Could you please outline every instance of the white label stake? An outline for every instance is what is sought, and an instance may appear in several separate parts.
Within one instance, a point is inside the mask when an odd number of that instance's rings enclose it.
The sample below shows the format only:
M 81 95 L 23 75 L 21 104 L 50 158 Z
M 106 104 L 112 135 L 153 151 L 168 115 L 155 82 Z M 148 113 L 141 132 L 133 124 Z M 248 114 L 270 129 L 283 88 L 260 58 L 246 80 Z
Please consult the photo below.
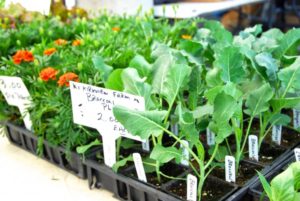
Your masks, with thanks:
M 138 177 L 138 179 L 142 181 L 147 182 L 147 180 L 143 164 L 141 157 L 142 156 L 138 153 L 133 153 L 133 158 L 136 170 Z
M 210 146 L 215 145 L 215 134 L 216 133 L 212 132 L 208 127 L 206 131 L 207 137 L 207 144 Z
M 27 108 L 32 104 L 30 95 L 26 87 L 21 78 L 18 77 L 0 76 L 0 89 L 6 100 L 9 105 L 16 106 L 18 107 L 23 118 L 23 119 L 25 126 L 28 130 L 32 130 L 32 123 Z
M 189 153 L 187 149 L 182 145 L 181 144 L 181 148 L 183 148 L 183 159 L 181 160 L 181 164 L 185 166 L 189 166 Z M 186 140 L 182 140 L 182 142 L 185 146 L 189 146 L 189 144 Z
M 116 156 L 115 145 L 115 140 L 121 136 L 124 137 L 129 138 L 140 141 L 144 141 L 139 136 L 135 136 L 131 134 L 125 129 L 123 125 L 118 122 L 114 116 L 112 109 L 117 105 L 122 106 L 133 109 L 140 110 L 145 110 L 145 102 L 143 97 L 133 95 L 126 93 L 103 88 L 97 87 L 91 85 L 80 83 L 74 82 L 70 82 L 70 87 L 72 103 L 73 119 L 74 123 L 94 128 L 102 135 L 104 151 L 105 163 L 106 165 L 111 167 L 115 161 Z
M 235 158 L 232 156 L 226 156 L 225 159 L 225 177 L 227 182 L 231 182 L 235 183 L 236 182 L 235 167 Z
M 294 150 L 296 161 L 300 161 L 300 148 L 295 148 Z
M 293 110 L 293 125 L 295 129 L 296 127 L 296 129 L 300 127 L 300 110 L 294 109 Z
M 187 200 L 190 201 L 196 201 L 197 199 L 197 177 L 193 176 L 195 175 L 188 174 L 187 177 Z
M 255 135 L 249 135 L 248 142 L 249 158 L 252 159 L 256 160 L 257 161 L 259 160 L 258 149 L 258 137 Z
M 148 139 L 146 142 L 142 142 L 142 149 L 146 151 L 150 151 L 150 144 Z
M 281 144 L 282 130 L 282 126 L 280 125 L 274 125 L 272 128 L 272 141 L 279 145 Z

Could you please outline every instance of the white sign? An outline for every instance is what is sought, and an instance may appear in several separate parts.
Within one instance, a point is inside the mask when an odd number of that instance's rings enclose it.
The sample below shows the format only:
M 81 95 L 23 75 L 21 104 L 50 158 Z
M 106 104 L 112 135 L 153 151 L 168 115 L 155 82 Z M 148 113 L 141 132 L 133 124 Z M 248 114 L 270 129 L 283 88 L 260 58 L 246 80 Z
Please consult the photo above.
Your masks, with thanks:
M 225 159 L 225 177 L 227 182 L 231 182 L 235 183 L 236 182 L 235 167 L 235 158 L 232 156 L 226 156 Z
M 40 14 L 48 15 L 50 11 L 51 0 L 39 0 L 41 1 L 33 0 L 5 0 L 5 8 L 8 8 L 12 3 L 14 4 L 18 3 L 23 6 L 26 10 L 31 11 L 36 11 L 42 13 Z
M 207 137 L 206 136 L 207 140 L 207 144 L 210 146 L 215 145 L 215 133 L 210 130 L 208 127 L 206 131 Z
M 130 138 L 134 140 L 143 141 L 139 136 L 135 136 L 131 134 L 125 129 L 123 125 L 118 122 L 115 118 L 112 111 L 113 107 L 117 105 L 127 107 L 132 109 L 141 110 L 145 110 L 145 103 L 144 98 L 126 93 L 103 88 L 97 87 L 90 85 L 71 81 L 70 83 L 71 97 L 72 101 L 73 119 L 74 123 L 94 128 L 98 130 L 102 136 L 104 149 L 104 154 L 105 164 L 111 167 L 115 163 L 116 159 L 115 144 L 115 140 L 121 136 L 123 137 Z
M 187 200 L 190 201 L 196 201 L 197 199 L 197 177 L 193 176 L 195 175 L 188 174 L 187 177 Z
M 257 161 L 259 160 L 258 151 L 258 137 L 255 135 L 249 135 L 248 139 L 248 143 L 249 157 L 251 159 L 253 159 Z
M 32 130 L 32 123 L 29 114 L 27 110 L 29 106 L 30 108 L 31 102 L 31 98 L 29 93 L 26 87 L 21 78 L 18 77 L 0 76 L 0 89 L 6 100 L 9 105 L 16 106 L 18 107 L 22 115 L 25 126 L 28 130 Z
M 295 157 L 295 158 L 297 162 L 300 161 L 300 148 L 296 148 L 294 149 Z
M 293 125 L 295 129 L 296 127 L 296 129 L 300 127 L 300 110 L 294 109 L 293 110 Z
M 186 140 L 182 140 L 182 142 L 185 146 L 181 145 L 183 144 L 180 145 L 183 150 L 183 157 L 181 161 L 181 164 L 185 166 L 189 166 L 189 153 L 187 149 L 184 147 L 187 146 L 189 146 L 189 144 Z
M 282 130 L 282 126 L 280 125 L 274 125 L 272 128 L 272 141 L 279 145 L 281 144 Z
M 138 179 L 144 182 L 147 182 L 147 180 L 143 164 L 141 157 L 139 153 L 133 153 L 133 158 L 136 170 L 138 177 Z

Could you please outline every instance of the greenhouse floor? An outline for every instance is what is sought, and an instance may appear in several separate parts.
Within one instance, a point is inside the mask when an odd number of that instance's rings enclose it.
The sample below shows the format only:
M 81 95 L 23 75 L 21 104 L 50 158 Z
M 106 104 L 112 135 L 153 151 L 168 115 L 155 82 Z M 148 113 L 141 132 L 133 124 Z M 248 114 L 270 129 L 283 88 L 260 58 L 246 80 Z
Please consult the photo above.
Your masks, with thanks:
M 37 157 L 10 144 L 6 137 L 5 138 L 1 131 L 0 138 L 0 191 L 1 199 L 15 201 L 19 200 L 42 201 L 40 200 L 47 201 L 59 200 L 70 201 L 116 201 L 116 199 L 112 198 L 112 194 L 104 190 L 89 190 L 87 180 L 82 180 L 65 171 L 60 169 L 53 165 Z

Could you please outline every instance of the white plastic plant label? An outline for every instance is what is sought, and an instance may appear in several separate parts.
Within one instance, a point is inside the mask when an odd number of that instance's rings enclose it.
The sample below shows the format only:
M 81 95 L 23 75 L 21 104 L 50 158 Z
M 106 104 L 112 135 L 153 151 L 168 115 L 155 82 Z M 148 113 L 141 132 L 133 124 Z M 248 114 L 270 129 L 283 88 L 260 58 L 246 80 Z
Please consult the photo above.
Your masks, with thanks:
M 142 149 L 145 151 L 150 151 L 150 144 L 148 139 L 147 141 L 143 142 L 142 143 Z
M 282 130 L 282 126 L 280 125 L 274 125 L 272 128 L 272 141 L 279 145 L 281 144 Z
M 133 158 L 137 174 L 139 180 L 145 182 L 147 182 L 147 180 L 143 164 L 141 157 L 142 156 L 138 153 L 133 153 Z
M 259 160 L 258 149 L 258 137 L 255 135 L 249 135 L 248 139 L 248 143 L 249 157 L 250 159 L 258 161 Z
M 295 148 L 294 151 L 296 161 L 300 161 L 300 148 Z
M 115 142 L 112 142 L 120 137 L 120 136 L 144 142 L 139 136 L 135 136 L 131 134 L 125 129 L 123 125 L 118 122 L 115 118 L 112 111 L 113 107 L 117 105 L 126 107 L 132 109 L 141 110 L 145 110 L 145 103 L 144 98 L 126 93 L 103 88 L 97 87 L 91 85 L 80 83 L 74 82 L 70 82 L 70 87 L 72 104 L 73 118 L 74 123 L 86 126 L 97 129 L 100 134 L 101 134 L 103 139 L 104 155 L 105 164 L 111 167 L 115 161 L 116 156 L 115 147 Z
M 185 166 L 189 166 L 189 153 L 187 149 L 182 145 L 181 146 L 182 150 L 183 148 L 183 157 L 181 161 L 181 164 Z M 185 145 L 185 146 L 189 146 L 189 144 L 186 140 L 182 140 L 182 143 L 186 144 Z
M 206 131 L 207 137 L 206 136 L 207 140 L 207 144 L 210 146 L 215 145 L 215 133 L 210 130 L 208 127 Z
M 30 117 L 30 116 L 27 110 L 30 105 L 32 104 L 30 95 L 28 91 L 28 90 L 20 77 L 0 76 L 0 89 L 6 100 L 9 105 L 16 106 L 18 107 L 22 115 L 25 126 L 28 130 L 32 130 L 32 123 Z
M 300 127 L 300 110 L 294 109 L 293 110 L 293 127 L 297 129 Z
M 236 182 L 235 167 L 235 158 L 232 156 L 226 156 L 225 159 L 225 178 L 227 182 L 231 182 L 235 183 Z
M 193 176 L 195 175 L 188 174 L 187 177 L 187 200 L 190 201 L 197 201 L 197 177 Z

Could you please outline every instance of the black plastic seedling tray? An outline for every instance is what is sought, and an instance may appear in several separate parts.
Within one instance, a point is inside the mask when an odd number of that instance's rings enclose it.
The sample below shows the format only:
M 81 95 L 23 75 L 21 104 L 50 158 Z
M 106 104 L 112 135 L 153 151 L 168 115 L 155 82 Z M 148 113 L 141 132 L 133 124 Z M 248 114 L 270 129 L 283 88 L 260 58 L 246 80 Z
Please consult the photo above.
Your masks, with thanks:
M 70 152 L 69 160 L 67 160 L 66 153 L 66 148 L 51 145 L 44 139 L 43 146 L 43 155 L 40 157 L 57 166 L 79 177 L 79 178 L 86 179 L 86 167 L 83 163 L 81 159 L 80 155 L 75 152 Z M 6 128 L 6 135 L 9 140 L 12 144 L 25 150 L 37 156 L 38 137 L 31 132 L 24 128 L 13 124 L 14 123 L 6 122 L 3 124 Z

